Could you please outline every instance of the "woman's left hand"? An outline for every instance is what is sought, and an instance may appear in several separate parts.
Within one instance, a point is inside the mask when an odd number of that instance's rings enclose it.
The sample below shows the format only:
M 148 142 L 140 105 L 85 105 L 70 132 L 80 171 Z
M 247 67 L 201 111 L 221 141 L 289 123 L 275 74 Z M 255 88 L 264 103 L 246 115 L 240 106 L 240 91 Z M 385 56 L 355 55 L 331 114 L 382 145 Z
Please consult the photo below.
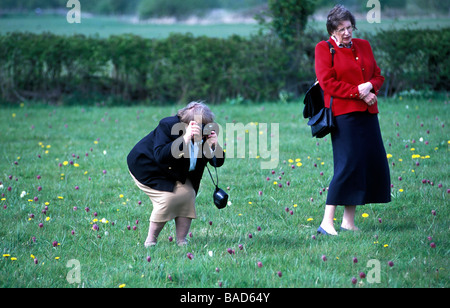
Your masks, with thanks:
M 218 142 L 217 133 L 216 135 L 215 131 L 212 131 L 210 135 L 208 135 L 206 141 L 209 147 L 214 150 Z
M 365 99 L 363 99 L 366 104 L 370 106 L 374 105 L 377 101 L 377 97 L 374 93 L 368 92 L 370 93 L 363 98 Z

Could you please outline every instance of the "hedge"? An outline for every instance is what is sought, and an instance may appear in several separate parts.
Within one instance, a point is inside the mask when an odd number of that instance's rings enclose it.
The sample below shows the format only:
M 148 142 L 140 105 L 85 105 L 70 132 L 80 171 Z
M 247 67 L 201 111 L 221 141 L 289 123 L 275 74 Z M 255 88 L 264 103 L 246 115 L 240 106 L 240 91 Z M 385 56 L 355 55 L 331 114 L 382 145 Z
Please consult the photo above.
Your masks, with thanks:
M 190 34 L 173 34 L 165 39 L 149 39 L 130 34 L 103 38 L 80 35 L 60 36 L 49 33 L 37 34 L 25 32 L 17 32 L 0 35 L 0 99 L 4 102 L 20 102 L 24 100 L 37 100 L 73 102 L 79 103 L 106 100 L 112 103 L 127 104 L 146 100 L 160 103 L 175 102 L 201 99 L 213 104 L 237 97 L 251 101 L 278 100 L 280 93 L 290 93 L 292 97 L 299 97 L 314 79 L 314 49 L 317 42 L 327 38 L 322 33 L 308 32 L 298 44 L 299 52 L 291 54 L 275 36 L 268 34 L 260 34 L 249 37 L 232 36 L 228 38 L 194 37 Z M 450 68 L 450 28 L 438 30 L 393 30 L 361 35 L 370 41 L 378 63 L 386 77 L 384 93 L 389 96 L 405 89 L 448 91 Z

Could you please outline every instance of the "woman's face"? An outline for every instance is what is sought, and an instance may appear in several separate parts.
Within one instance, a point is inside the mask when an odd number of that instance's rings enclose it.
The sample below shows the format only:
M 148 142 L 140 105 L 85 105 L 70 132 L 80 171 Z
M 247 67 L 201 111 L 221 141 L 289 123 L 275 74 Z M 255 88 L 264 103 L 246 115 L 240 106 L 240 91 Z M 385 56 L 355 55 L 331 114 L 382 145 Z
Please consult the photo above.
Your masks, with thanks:
M 336 38 L 338 42 L 343 44 L 346 45 L 350 43 L 352 38 L 352 33 L 353 29 L 352 25 L 350 21 L 342 21 L 337 28 L 333 33 L 334 37 Z

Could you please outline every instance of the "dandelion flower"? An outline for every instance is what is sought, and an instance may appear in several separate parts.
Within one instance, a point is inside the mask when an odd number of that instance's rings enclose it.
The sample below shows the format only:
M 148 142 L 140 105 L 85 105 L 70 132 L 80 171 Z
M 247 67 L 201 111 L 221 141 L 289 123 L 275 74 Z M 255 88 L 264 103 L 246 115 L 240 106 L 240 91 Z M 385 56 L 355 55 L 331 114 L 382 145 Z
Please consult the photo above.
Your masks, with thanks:
M 119 285 L 119 288 L 123 288 L 127 285 L 126 284 L 123 284 Z
M 362 216 L 364 218 L 366 218 L 370 216 L 366 213 L 363 213 Z

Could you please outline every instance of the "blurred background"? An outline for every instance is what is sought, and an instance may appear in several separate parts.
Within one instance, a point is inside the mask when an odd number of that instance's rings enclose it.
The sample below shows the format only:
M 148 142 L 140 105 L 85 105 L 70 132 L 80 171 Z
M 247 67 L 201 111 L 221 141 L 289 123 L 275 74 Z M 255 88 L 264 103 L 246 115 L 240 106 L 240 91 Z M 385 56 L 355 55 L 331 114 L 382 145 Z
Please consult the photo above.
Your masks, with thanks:
M 0 103 L 18 103 L 25 100 L 59 102 L 102 101 L 125 104 L 144 101 L 163 103 L 181 102 L 193 99 L 204 99 L 211 103 L 256 101 L 295 100 L 300 98 L 314 79 L 314 48 L 317 43 L 328 38 L 325 22 L 328 11 L 337 3 L 343 4 L 355 14 L 358 29 L 353 36 L 369 40 L 386 80 L 382 92 L 385 97 L 407 93 L 431 93 L 448 91 L 450 71 L 450 1 L 428 0 L 340 0 L 113 0 L 81 1 L 81 23 L 68 23 L 67 16 L 71 9 L 67 0 L 0 0 Z M 380 23 L 369 23 L 366 16 L 374 7 L 373 3 L 380 3 Z

